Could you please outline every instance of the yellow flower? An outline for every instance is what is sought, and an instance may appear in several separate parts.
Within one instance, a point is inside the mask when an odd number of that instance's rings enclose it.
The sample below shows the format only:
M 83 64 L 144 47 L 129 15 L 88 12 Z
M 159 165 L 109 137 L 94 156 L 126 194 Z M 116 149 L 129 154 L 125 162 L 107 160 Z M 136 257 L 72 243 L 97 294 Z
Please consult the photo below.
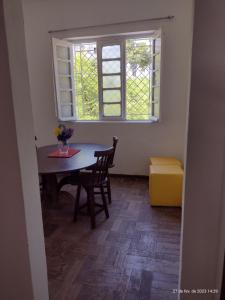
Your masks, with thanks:
M 55 133 L 56 137 L 60 135 L 61 133 L 61 131 L 59 127 L 56 127 L 54 130 L 54 135 Z

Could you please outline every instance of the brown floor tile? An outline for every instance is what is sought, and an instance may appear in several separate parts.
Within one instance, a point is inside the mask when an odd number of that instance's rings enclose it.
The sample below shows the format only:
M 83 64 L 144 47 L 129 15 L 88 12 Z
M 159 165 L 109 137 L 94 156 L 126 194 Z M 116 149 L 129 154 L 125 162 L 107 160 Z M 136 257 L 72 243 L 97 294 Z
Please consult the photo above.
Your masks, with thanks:
M 76 223 L 72 222 L 74 198 L 77 188 L 68 186 L 60 194 L 59 204 L 54 208 L 46 208 L 43 213 L 50 296 L 50 300 L 109 300 L 113 299 L 134 300 L 173 300 L 177 299 L 177 295 L 172 293 L 172 288 L 177 288 L 178 282 L 180 239 L 180 232 L 181 210 L 177 208 L 150 208 L 148 196 L 148 178 L 124 177 L 112 177 L 112 203 L 109 207 L 110 218 L 106 220 L 104 214 L 97 215 L 97 228 L 91 231 L 89 217 L 79 215 Z M 82 191 L 82 202 L 86 199 L 85 191 Z

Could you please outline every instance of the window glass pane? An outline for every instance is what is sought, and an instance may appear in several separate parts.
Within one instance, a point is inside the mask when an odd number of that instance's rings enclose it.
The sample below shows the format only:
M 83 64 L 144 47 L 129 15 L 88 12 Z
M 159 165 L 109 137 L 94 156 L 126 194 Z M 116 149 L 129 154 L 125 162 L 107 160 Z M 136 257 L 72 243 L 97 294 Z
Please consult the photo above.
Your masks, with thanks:
M 138 38 L 130 39 L 126 40 L 126 120 L 146 120 L 150 119 L 151 115 L 151 102 L 153 78 L 153 41 L 152 36 L 148 38 Z
M 70 51 L 68 47 L 58 46 L 56 46 L 56 48 L 57 58 L 69 60 L 70 58 Z
M 117 102 L 121 101 L 121 91 L 119 90 L 104 90 L 103 93 L 103 102 Z
M 119 104 L 104 104 L 103 110 L 104 116 L 121 116 L 121 105 Z
M 61 91 L 60 94 L 61 103 L 65 104 L 69 104 L 73 103 L 72 94 L 72 92 L 68 91 L 69 92 L 65 91 Z
M 72 105 L 62 105 L 61 108 L 61 113 L 62 117 L 69 117 L 73 116 L 73 109 Z
M 105 59 L 116 58 L 120 58 L 121 54 L 120 53 L 120 45 L 114 45 L 110 46 L 106 46 L 102 47 L 102 58 Z
M 112 76 L 103 76 L 103 88 L 113 88 L 120 87 L 121 85 L 121 79 L 120 75 L 116 75 Z
M 82 43 L 74 45 L 74 54 L 75 58 L 74 65 L 75 89 L 76 95 L 76 105 L 77 119 L 82 120 L 99 120 L 99 108 L 98 85 L 97 57 L 96 43 Z
M 120 61 L 104 61 L 102 64 L 102 72 L 103 74 L 112 73 L 120 73 L 121 69 L 120 71 Z
M 72 87 L 71 82 L 71 78 L 69 77 L 63 77 L 59 76 L 59 85 L 61 89 L 71 89 Z
M 65 62 L 61 61 L 58 61 L 58 69 L 59 75 L 69 75 L 70 73 L 70 63 Z

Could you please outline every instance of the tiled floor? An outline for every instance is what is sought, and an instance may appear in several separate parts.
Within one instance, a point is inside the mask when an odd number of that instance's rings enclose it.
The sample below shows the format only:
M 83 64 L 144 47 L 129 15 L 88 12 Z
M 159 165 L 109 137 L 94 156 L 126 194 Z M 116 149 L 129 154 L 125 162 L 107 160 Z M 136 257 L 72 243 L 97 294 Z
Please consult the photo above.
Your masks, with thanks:
M 91 230 L 88 216 L 79 216 L 76 224 L 72 222 L 73 200 L 68 192 L 61 192 L 60 199 L 60 207 L 56 209 L 49 209 L 44 212 L 44 222 L 50 298 L 52 300 L 86 300 L 121 299 L 164 300 L 177 299 L 177 295 L 172 293 L 172 288 L 177 288 L 178 282 L 179 254 L 181 210 L 177 208 L 151 208 L 148 203 L 148 180 L 144 178 L 122 177 L 112 177 L 112 203 L 109 207 L 110 218 L 106 221 L 104 213 L 97 216 L 97 229 Z M 75 193 L 77 187 L 68 187 L 67 191 Z M 84 191 L 81 198 L 85 199 Z

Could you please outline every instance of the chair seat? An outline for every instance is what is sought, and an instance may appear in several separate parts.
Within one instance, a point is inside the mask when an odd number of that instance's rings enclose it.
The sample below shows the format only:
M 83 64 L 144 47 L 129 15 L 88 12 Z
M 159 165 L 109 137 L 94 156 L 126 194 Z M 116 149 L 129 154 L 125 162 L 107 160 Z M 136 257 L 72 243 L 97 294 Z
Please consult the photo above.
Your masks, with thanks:
M 107 183 L 107 176 L 101 183 L 100 185 L 98 182 L 98 175 L 91 173 L 80 173 L 78 180 L 78 183 L 85 187 L 89 187 L 94 186 L 99 187 L 102 183 L 102 185 Z
M 93 171 L 91 170 L 96 169 L 96 165 L 94 165 L 89 167 L 88 167 L 84 170 Z M 112 168 L 116 165 L 113 163 L 111 164 L 110 164 L 108 168 Z
M 61 179 L 61 180 L 58 184 L 58 189 L 60 190 L 62 186 L 69 184 L 70 185 L 79 185 L 79 184 L 85 187 L 93 186 L 94 185 L 96 187 L 100 187 L 100 184 L 97 184 L 97 176 L 91 173 L 86 172 L 82 172 L 78 173 L 75 173 L 71 175 L 69 175 Z M 102 182 L 101 184 L 105 186 L 107 184 L 108 178 L 106 177 Z

